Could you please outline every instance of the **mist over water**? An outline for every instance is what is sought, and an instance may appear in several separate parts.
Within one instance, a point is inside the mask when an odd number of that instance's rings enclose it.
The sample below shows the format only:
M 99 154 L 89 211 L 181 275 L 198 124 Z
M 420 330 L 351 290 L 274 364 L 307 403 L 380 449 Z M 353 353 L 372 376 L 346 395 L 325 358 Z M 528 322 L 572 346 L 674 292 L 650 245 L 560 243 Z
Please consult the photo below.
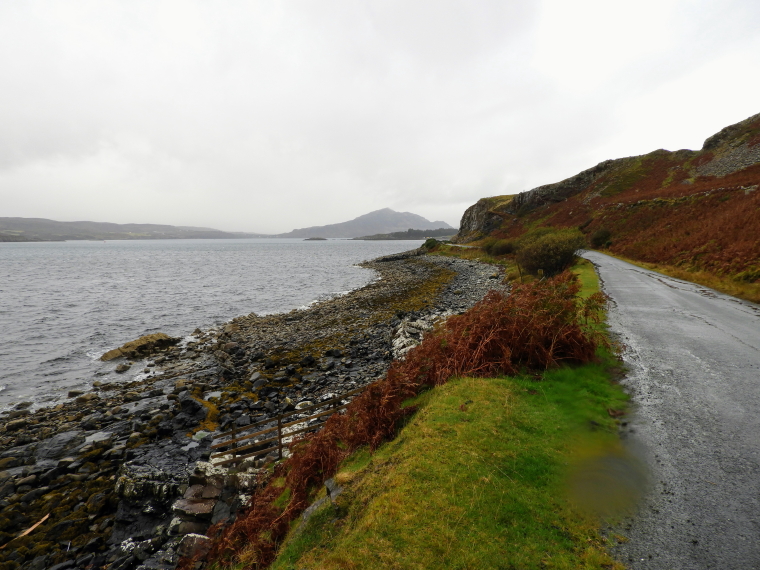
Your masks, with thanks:
M 45 405 L 65 397 L 69 389 L 88 389 L 94 381 L 130 381 L 142 367 L 135 367 L 124 375 L 114 374 L 115 363 L 102 363 L 97 359 L 106 351 L 150 332 L 164 332 L 173 336 L 187 336 L 197 327 L 207 327 L 247 313 L 268 314 L 302 307 L 315 300 L 359 288 L 374 279 L 374 272 L 354 266 L 357 262 L 418 247 L 421 241 L 305 241 L 293 239 L 263 239 L 255 240 L 160 240 L 96 242 L 0 243 L 0 410 L 25 400 Z

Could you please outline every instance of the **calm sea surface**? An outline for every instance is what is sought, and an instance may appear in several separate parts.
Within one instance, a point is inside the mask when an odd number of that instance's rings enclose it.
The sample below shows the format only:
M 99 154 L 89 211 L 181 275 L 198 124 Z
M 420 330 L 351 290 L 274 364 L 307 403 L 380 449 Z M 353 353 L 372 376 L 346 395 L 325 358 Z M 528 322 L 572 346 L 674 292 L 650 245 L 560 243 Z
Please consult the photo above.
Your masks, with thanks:
M 102 363 L 97 359 L 106 351 L 147 333 L 162 332 L 175 336 L 187 336 L 197 327 L 208 327 L 251 312 L 262 314 L 281 312 L 308 305 L 312 301 L 353 290 L 370 282 L 375 276 L 372 271 L 353 266 L 361 261 L 418 247 L 421 241 L 307 241 L 288 239 L 241 240 L 169 240 L 33 243 L 0 243 L 0 410 L 24 400 L 43 406 L 65 397 L 69 389 L 87 389 L 95 381 L 129 381 L 135 374 L 115 375 L 113 363 Z

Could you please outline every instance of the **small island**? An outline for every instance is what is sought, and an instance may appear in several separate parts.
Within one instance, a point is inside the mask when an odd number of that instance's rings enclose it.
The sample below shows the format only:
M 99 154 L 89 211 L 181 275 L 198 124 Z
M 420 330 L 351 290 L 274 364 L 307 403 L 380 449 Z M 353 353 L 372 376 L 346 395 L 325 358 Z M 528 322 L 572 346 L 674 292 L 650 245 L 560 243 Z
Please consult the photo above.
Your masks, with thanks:
M 327 241 L 327 238 L 321 237 L 308 237 L 310 238 L 306 238 L 302 241 Z

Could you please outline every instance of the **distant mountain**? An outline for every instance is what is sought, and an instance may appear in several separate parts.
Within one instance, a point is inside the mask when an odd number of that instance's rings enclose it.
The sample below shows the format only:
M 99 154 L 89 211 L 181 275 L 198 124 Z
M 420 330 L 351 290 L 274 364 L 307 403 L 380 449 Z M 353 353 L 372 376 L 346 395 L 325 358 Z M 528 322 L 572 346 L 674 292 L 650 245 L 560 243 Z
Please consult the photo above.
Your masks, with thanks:
M 442 228 L 455 229 L 444 221 L 429 221 L 423 217 L 409 212 L 397 212 L 387 207 L 358 217 L 352 220 L 341 223 L 297 229 L 287 233 L 277 235 L 272 237 L 291 238 L 323 237 L 328 238 L 353 238 L 378 234 L 387 234 L 396 232 L 405 231 L 411 228 L 422 230 L 430 230 Z
M 51 241 L 82 240 L 119 240 L 142 239 L 221 239 L 267 237 L 260 234 L 225 232 L 209 228 L 150 224 L 121 224 L 83 221 L 73 222 L 63 222 L 39 218 L 0 217 L 0 242 Z

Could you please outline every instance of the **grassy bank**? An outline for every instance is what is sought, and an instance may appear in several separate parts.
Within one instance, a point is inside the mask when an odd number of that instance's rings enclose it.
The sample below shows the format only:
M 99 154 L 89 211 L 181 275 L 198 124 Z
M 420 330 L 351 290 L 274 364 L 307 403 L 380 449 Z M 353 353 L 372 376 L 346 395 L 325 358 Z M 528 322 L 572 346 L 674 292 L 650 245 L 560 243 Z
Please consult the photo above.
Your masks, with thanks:
M 617 363 L 609 353 L 600 348 L 598 362 L 557 369 L 538 375 L 486 378 L 459 378 L 427 391 L 406 403 L 418 407 L 398 436 L 371 454 L 363 447 L 342 463 L 335 480 L 345 489 L 332 506 L 329 501 L 304 525 L 296 524 L 273 566 L 278 569 L 355 568 L 622 568 L 606 554 L 606 539 L 598 533 L 598 509 L 580 508 L 625 501 L 619 492 L 588 498 L 588 484 L 599 472 L 587 467 L 600 457 L 622 457 L 618 442 L 616 417 L 627 401 L 621 389 L 610 381 L 611 370 Z M 582 296 L 589 296 L 599 287 L 591 264 L 583 262 L 575 269 L 583 285 Z

